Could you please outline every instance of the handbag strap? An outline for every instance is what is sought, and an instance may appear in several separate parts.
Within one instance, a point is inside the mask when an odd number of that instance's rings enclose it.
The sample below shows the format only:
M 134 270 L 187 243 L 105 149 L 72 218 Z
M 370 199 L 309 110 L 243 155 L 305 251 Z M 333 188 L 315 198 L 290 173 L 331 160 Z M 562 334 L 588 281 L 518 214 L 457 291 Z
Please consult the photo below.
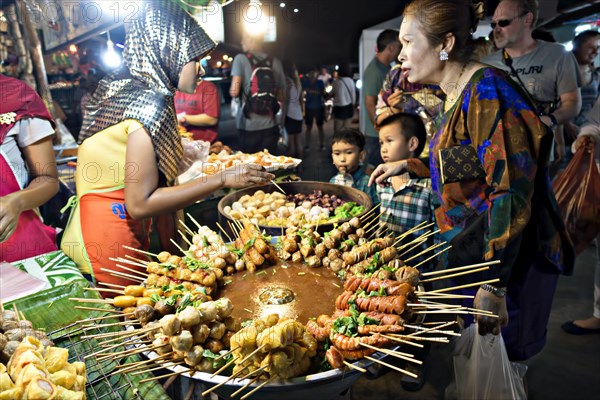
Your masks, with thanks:
M 340 80 L 347 90 L 351 100 L 351 104 L 354 105 L 354 102 L 352 100 L 352 94 L 351 90 L 345 82 L 344 79 L 344 77 L 341 77 Z

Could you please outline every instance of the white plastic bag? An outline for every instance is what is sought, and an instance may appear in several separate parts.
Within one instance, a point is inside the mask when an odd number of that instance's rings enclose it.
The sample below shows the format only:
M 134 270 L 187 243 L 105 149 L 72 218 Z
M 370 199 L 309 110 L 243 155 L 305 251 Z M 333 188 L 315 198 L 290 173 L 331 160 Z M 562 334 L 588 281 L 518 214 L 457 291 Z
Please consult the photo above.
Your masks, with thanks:
M 236 120 L 241 106 L 240 98 L 238 97 L 233 97 L 230 104 L 231 116 Z
M 511 362 L 508 357 L 502 336 L 489 334 L 482 336 L 477 333 L 477 324 L 471 324 L 467 329 L 463 330 L 462 335 L 457 341 L 454 358 L 454 366 L 457 396 L 457 400 L 515 400 L 526 399 L 526 395 L 523 382 L 523 378 L 527 369 L 525 365 Z

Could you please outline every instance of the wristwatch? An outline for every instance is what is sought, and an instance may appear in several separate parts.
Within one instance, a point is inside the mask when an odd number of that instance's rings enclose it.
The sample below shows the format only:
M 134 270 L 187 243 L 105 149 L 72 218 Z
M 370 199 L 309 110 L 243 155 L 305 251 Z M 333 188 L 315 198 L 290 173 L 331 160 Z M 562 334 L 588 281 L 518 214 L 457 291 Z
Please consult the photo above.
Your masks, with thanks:
M 500 288 L 487 284 L 483 284 L 480 288 L 491 293 L 498 297 L 505 297 L 506 293 L 506 288 Z
M 553 114 L 548 114 L 548 116 L 551 121 L 552 125 L 551 124 L 551 129 L 556 129 L 557 125 L 558 127 L 558 122 L 556 118 Z

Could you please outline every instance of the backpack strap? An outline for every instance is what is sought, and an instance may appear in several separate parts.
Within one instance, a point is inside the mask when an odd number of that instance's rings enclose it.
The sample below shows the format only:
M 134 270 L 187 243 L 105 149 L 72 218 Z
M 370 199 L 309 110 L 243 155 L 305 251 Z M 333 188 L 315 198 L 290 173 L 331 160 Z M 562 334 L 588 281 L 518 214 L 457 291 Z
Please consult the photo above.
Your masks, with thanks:
M 246 55 L 251 65 L 252 69 L 254 69 L 260 67 L 267 67 L 271 68 L 272 66 L 272 58 L 268 56 L 264 59 L 261 59 L 257 57 L 253 54 L 248 52 Z

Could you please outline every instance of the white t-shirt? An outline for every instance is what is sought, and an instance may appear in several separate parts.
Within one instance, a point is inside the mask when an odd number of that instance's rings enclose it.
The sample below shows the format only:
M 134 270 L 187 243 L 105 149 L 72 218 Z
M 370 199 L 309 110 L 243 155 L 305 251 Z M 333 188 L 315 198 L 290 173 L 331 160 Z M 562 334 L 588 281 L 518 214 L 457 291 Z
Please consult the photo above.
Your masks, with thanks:
M 356 98 L 355 85 L 353 80 L 349 77 L 342 77 L 333 81 L 333 91 L 334 95 L 333 102 L 333 106 L 345 106 L 356 103 Z
M 27 187 L 29 180 L 28 171 L 20 149 L 30 145 L 55 133 L 49 121 L 37 118 L 28 118 L 17 121 L 13 127 L 8 132 L 4 141 L 0 146 L 0 153 L 5 159 L 13 171 L 18 182 L 21 188 Z
M 301 105 L 300 104 L 300 99 L 301 91 L 299 91 L 297 86 L 290 80 L 292 79 L 287 78 L 287 81 L 289 89 L 288 96 L 289 96 L 288 100 L 287 117 L 297 120 L 303 120 Z

